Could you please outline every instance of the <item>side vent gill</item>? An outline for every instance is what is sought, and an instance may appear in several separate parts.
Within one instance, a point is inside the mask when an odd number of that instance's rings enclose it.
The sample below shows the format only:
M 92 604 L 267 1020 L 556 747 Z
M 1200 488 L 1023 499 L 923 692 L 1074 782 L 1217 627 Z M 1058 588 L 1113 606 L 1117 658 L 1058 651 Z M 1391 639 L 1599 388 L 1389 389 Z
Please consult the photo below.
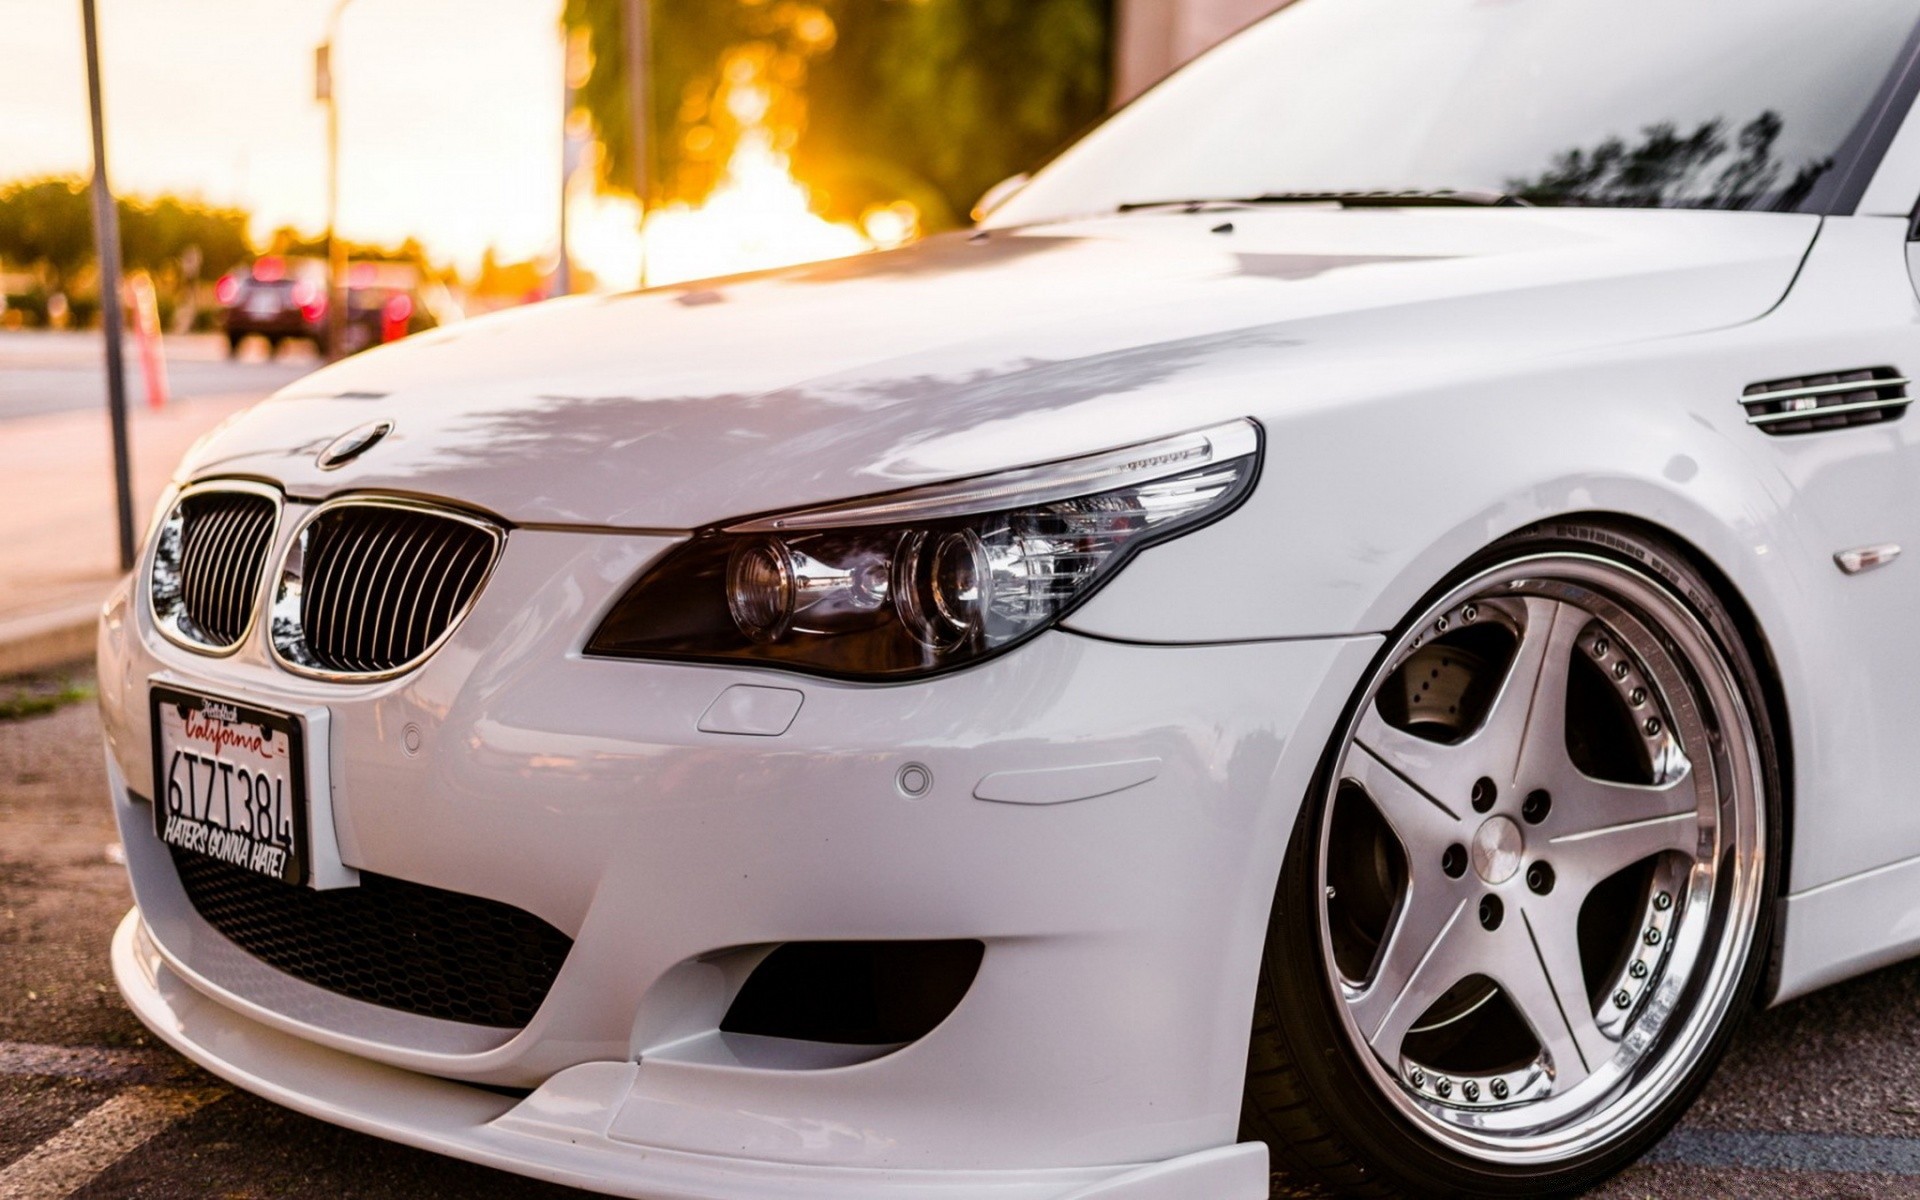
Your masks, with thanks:
M 1884 422 L 1899 418 L 1911 402 L 1906 388 L 1910 381 L 1889 366 L 1749 385 L 1741 399 L 1750 424 L 1771 435 L 1803 434 Z

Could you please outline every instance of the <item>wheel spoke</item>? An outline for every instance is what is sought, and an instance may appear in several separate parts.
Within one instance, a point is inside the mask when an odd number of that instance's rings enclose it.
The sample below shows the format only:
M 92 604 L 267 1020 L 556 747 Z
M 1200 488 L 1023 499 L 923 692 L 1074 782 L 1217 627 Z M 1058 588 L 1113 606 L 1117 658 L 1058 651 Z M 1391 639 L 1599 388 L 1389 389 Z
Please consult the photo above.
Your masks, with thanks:
M 1556 1092 L 1574 1086 L 1611 1058 L 1616 1048 L 1595 1023 L 1580 956 L 1577 934 L 1577 905 L 1564 903 L 1557 905 L 1530 905 L 1519 922 L 1512 922 L 1500 964 L 1491 975 L 1534 1032 L 1553 1063 Z
M 1550 827 L 1554 835 L 1573 834 L 1628 823 L 1695 812 L 1699 801 L 1698 784 L 1689 770 L 1661 784 L 1645 785 L 1601 780 L 1578 774 L 1554 784 L 1554 795 L 1572 801 L 1564 806 L 1556 803 L 1555 818 Z
M 1395 923 L 1379 955 L 1373 977 L 1366 988 L 1348 1000 L 1354 1020 L 1377 1053 L 1390 1064 L 1397 1062 L 1402 1041 L 1419 1017 L 1452 986 L 1470 974 L 1471 937 L 1482 933 L 1470 913 L 1470 898 L 1451 889 L 1422 889 L 1417 885 L 1408 890 Z
M 1375 704 L 1368 703 L 1354 734 L 1354 741 L 1367 748 L 1376 758 L 1452 811 L 1457 811 L 1464 803 L 1479 772 L 1478 756 L 1457 747 L 1427 740 L 1395 727 L 1382 718 Z
M 1586 622 L 1585 614 L 1568 604 L 1532 596 L 1525 601 L 1525 625 L 1515 656 L 1497 697 L 1480 731 L 1462 747 L 1472 747 L 1489 769 L 1506 773 L 1503 785 L 1529 774 L 1559 773 L 1566 762 L 1566 699 L 1569 673 L 1576 640 Z
M 1554 810 L 1546 825 L 1547 855 L 1564 882 L 1576 886 L 1580 895 L 1620 870 L 1663 851 L 1678 851 L 1697 858 L 1702 828 L 1697 818 L 1698 784 L 1689 771 L 1660 785 L 1638 785 L 1598 780 L 1574 772 L 1556 784 Z
M 1400 840 L 1411 861 L 1410 868 L 1414 873 L 1437 869 L 1440 855 L 1447 845 L 1465 838 L 1459 809 L 1444 802 L 1398 766 L 1363 743 L 1356 743 L 1346 762 L 1342 775 L 1362 788 Z
M 1562 881 L 1577 888 L 1580 895 L 1626 867 L 1668 850 L 1698 857 L 1702 830 L 1696 810 L 1688 808 L 1677 811 L 1627 819 L 1555 835 L 1549 839 L 1548 855 Z

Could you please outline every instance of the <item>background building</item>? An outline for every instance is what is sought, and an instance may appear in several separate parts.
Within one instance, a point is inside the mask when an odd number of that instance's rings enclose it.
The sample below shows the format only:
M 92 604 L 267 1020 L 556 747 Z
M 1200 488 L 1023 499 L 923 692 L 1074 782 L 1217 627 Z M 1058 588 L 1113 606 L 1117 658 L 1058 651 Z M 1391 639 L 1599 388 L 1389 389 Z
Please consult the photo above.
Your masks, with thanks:
M 1134 97 L 1180 65 L 1258 19 L 1284 6 L 1289 0 L 1119 0 L 1115 36 L 1114 102 L 1118 105 Z

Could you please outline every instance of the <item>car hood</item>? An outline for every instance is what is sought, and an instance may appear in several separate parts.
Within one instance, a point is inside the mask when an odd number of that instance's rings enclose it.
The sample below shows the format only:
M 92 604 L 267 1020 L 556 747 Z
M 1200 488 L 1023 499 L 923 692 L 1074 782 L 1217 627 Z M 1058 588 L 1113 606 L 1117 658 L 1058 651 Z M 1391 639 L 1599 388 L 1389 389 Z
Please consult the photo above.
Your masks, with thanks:
M 569 299 L 451 326 L 319 371 L 229 422 L 194 449 L 182 474 L 265 477 L 306 498 L 368 489 L 447 497 L 518 522 L 683 530 L 731 518 L 1088 453 L 1245 415 L 1274 422 L 1294 408 L 1376 399 L 1429 381 L 1602 346 L 1724 327 L 1758 318 L 1782 298 L 1820 225 L 1817 217 L 1750 213 L 1497 209 L 1341 209 L 1316 207 L 1152 212 L 936 239 L 896 252 L 628 295 Z M 322 471 L 316 457 L 340 435 L 374 420 L 394 423 L 388 437 L 345 466 Z

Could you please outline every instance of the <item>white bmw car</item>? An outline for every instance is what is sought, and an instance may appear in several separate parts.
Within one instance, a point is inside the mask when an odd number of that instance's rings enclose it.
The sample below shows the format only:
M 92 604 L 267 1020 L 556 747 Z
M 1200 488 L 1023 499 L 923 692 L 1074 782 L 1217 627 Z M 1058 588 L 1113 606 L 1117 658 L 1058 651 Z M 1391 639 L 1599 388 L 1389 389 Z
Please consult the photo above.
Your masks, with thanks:
M 1534 1195 L 1580 1189 L 1650 1148 L 1699 1092 L 1743 1014 L 1920 951 L 1919 555 L 1920 425 L 1907 414 L 1920 345 L 1910 218 L 1920 194 L 1920 0 L 1299 0 L 1104 124 L 971 230 L 889 254 L 626 296 L 576 299 L 432 333 L 316 374 L 226 425 L 191 453 L 100 633 L 112 790 L 137 900 L 112 947 L 118 984 L 144 1023 L 208 1071 L 319 1118 L 513 1171 L 653 1200 L 1257 1200 L 1280 1168 L 1359 1194 Z

